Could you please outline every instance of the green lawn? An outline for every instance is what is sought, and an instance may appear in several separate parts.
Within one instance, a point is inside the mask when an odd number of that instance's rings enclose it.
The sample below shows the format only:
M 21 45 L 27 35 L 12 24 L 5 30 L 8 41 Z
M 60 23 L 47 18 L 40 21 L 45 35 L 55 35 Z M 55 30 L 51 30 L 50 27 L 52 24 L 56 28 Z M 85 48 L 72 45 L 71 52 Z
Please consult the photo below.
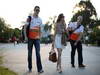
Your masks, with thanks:
M 1 55 L 0 58 L 0 75 L 18 75 L 16 73 L 10 70 L 9 69 L 2 66 L 1 65 L 3 63 Z
M 5 68 L 1 66 L 0 67 L 0 75 L 18 75 L 7 68 Z
M 0 64 L 2 64 L 3 63 L 2 58 L 0 55 Z

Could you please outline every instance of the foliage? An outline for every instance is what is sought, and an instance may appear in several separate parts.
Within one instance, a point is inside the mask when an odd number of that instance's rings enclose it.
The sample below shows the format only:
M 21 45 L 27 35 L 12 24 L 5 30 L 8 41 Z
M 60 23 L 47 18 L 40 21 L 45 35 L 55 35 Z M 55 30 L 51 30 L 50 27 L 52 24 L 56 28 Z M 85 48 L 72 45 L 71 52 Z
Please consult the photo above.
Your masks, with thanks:
M 21 32 L 22 31 L 17 28 L 15 28 L 14 31 L 13 36 L 16 36 L 18 39 L 20 36 Z
M 8 42 L 10 38 L 11 39 L 13 36 L 17 36 L 15 37 L 19 38 L 21 34 L 21 30 L 20 30 L 17 28 L 14 29 L 10 28 L 10 25 L 5 23 L 5 20 L 2 18 L 0 18 L 0 42 Z
M 77 4 L 76 5 L 73 11 L 74 14 L 71 20 L 72 21 L 76 21 L 78 16 L 81 15 L 83 16 L 83 20 L 82 24 L 84 25 L 85 29 L 85 33 L 84 33 L 86 37 L 87 35 L 89 38 L 89 43 L 92 44 L 98 44 L 99 41 L 100 43 L 100 29 L 97 27 L 100 26 L 100 21 L 97 17 L 97 14 L 95 9 L 90 0 L 84 0 L 86 1 L 82 0 Z M 75 9 L 79 8 L 78 9 L 78 10 Z M 91 29 L 91 33 L 90 31 Z
M 88 1 L 81 1 L 77 4 L 76 5 L 74 9 L 73 12 L 74 14 L 71 20 L 72 21 L 76 21 L 78 16 L 81 15 L 83 16 L 83 20 L 82 24 L 86 27 L 86 26 L 94 23 L 97 19 L 97 15 L 96 11 L 94 7 L 90 1 L 91 0 L 86 0 Z M 79 8 L 79 10 L 74 10 L 77 8 Z M 77 12 L 76 13 L 76 11 L 77 11 Z

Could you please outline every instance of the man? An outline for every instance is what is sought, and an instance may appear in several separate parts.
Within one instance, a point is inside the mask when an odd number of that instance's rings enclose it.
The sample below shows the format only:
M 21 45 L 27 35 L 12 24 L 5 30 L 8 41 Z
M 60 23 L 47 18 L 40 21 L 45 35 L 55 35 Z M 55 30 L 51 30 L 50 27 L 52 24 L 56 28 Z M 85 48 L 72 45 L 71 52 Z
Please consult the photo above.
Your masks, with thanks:
M 83 59 L 82 50 L 82 46 L 81 39 L 83 34 L 84 28 L 82 24 L 81 26 L 81 23 L 83 19 L 83 17 L 82 16 L 78 16 L 77 21 L 78 22 L 71 22 L 68 27 L 68 31 L 71 33 L 69 33 L 70 37 L 71 51 L 71 64 L 73 68 L 75 67 L 74 60 L 75 56 L 75 52 L 77 48 L 78 56 L 78 62 L 79 68 L 84 67 L 86 66 L 83 64 Z
M 28 40 L 28 64 L 29 72 L 33 71 L 32 70 L 32 51 L 33 45 L 34 43 L 36 53 L 36 57 L 37 69 L 38 73 L 43 73 L 44 72 L 42 68 L 41 58 L 40 53 L 40 33 L 41 33 L 40 29 L 42 25 L 42 21 L 40 17 L 38 15 L 40 11 L 40 7 L 39 6 L 35 6 L 33 15 L 28 17 L 27 21 L 27 25 L 29 25 L 28 36 L 27 34 Z

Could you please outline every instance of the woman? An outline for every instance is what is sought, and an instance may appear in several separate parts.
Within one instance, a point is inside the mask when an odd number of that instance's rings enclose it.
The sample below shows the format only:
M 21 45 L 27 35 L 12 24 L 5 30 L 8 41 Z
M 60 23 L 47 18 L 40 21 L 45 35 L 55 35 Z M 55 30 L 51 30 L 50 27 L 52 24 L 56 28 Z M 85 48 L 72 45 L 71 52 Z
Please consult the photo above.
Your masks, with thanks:
M 65 32 L 66 25 L 65 24 L 64 16 L 61 12 L 61 14 L 59 14 L 57 21 L 55 25 L 55 31 L 54 38 L 54 42 L 55 48 L 57 48 L 58 55 L 57 66 L 57 71 L 60 73 L 62 73 L 61 64 L 61 58 L 62 50 L 64 46 L 62 44 L 61 40 L 63 32 Z

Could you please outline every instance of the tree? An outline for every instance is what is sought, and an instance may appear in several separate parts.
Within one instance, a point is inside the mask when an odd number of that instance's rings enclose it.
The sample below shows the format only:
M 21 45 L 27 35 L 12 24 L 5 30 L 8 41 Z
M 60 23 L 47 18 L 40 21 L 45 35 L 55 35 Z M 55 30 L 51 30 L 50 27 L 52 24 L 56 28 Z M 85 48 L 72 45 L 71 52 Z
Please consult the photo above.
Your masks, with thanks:
M 10 28 L 10 25 L 5 23 L 5 20 L 2 18 L 0 18 L 0 42 L 8 42 L 9 39 L 12 38 L 13 34 L 18 38 L 19 38 L 21 34 L 21 30 L 20 30 L 17 28 L 14 29 Z
M 83 21 L 82 24 L 86 27 L 88 24 L 89 26 L 94 23 L 95 23 L 97 19 L 97 15 L 96 11 L 94 7 L 90 1 L 91 0 L 82 1 L 84 0 L 81 1 L 77 4 L 76 5 L 74 8 L 73 12 L 74 14 L 71 20 L 72 21 L 76 21 L 77 17 L 80 15 L 84 16 L 83 17 Z
M 54 17 L 50 17 L 49 19 L 45 24 L 44 29 L 43 27 L 44 33 L 43 32 L 44 36 L 41 40 L 41 43 L 51 43 L 52 41 L 52 34 L 54 33 L 52 33 L 54 30 L 54 28 L 56 16 L 52 16 Z
M 5 23 L 4 19 L 2 18 L 0 18 L 0 35 L 1 39 L 4 31 L 4 29 L 6 24 Z
M 73 16 L 71 20 L 72 21 L 76 21 L 77 17 L 80 15 L 84 16 L 83 17 L 83 21 L 82 24 L 84 25 L 85 29 L 85 35 L 89 36 L 89 42 L 92 43 L 96 44 L 98 40 L 99 42 L 100 40 L 99 41 L 100 35 L 100 28 L 97 27 L 100 26 L 100 21 L 97 17 L 97 14 L 95 9 L 90 0 L 83 0 L 85 1 L 82 0 L 77 4 L 76 5 L 74 8 L 73 12 Z
M 52 16 L 54 17 L 50 17 L 49 20 L 50 21 L 47 21 L 44 27 L 45 32 L 46 31 L 50 30 L 51 33 L 53 29 L 54 32 L 54 28 L 56 17 L 58 16 Z
M 21 30 L 17 28 L 16 27 L 13 31 L 13 36 L 16 36 L 18 39 L 21 35 Z

